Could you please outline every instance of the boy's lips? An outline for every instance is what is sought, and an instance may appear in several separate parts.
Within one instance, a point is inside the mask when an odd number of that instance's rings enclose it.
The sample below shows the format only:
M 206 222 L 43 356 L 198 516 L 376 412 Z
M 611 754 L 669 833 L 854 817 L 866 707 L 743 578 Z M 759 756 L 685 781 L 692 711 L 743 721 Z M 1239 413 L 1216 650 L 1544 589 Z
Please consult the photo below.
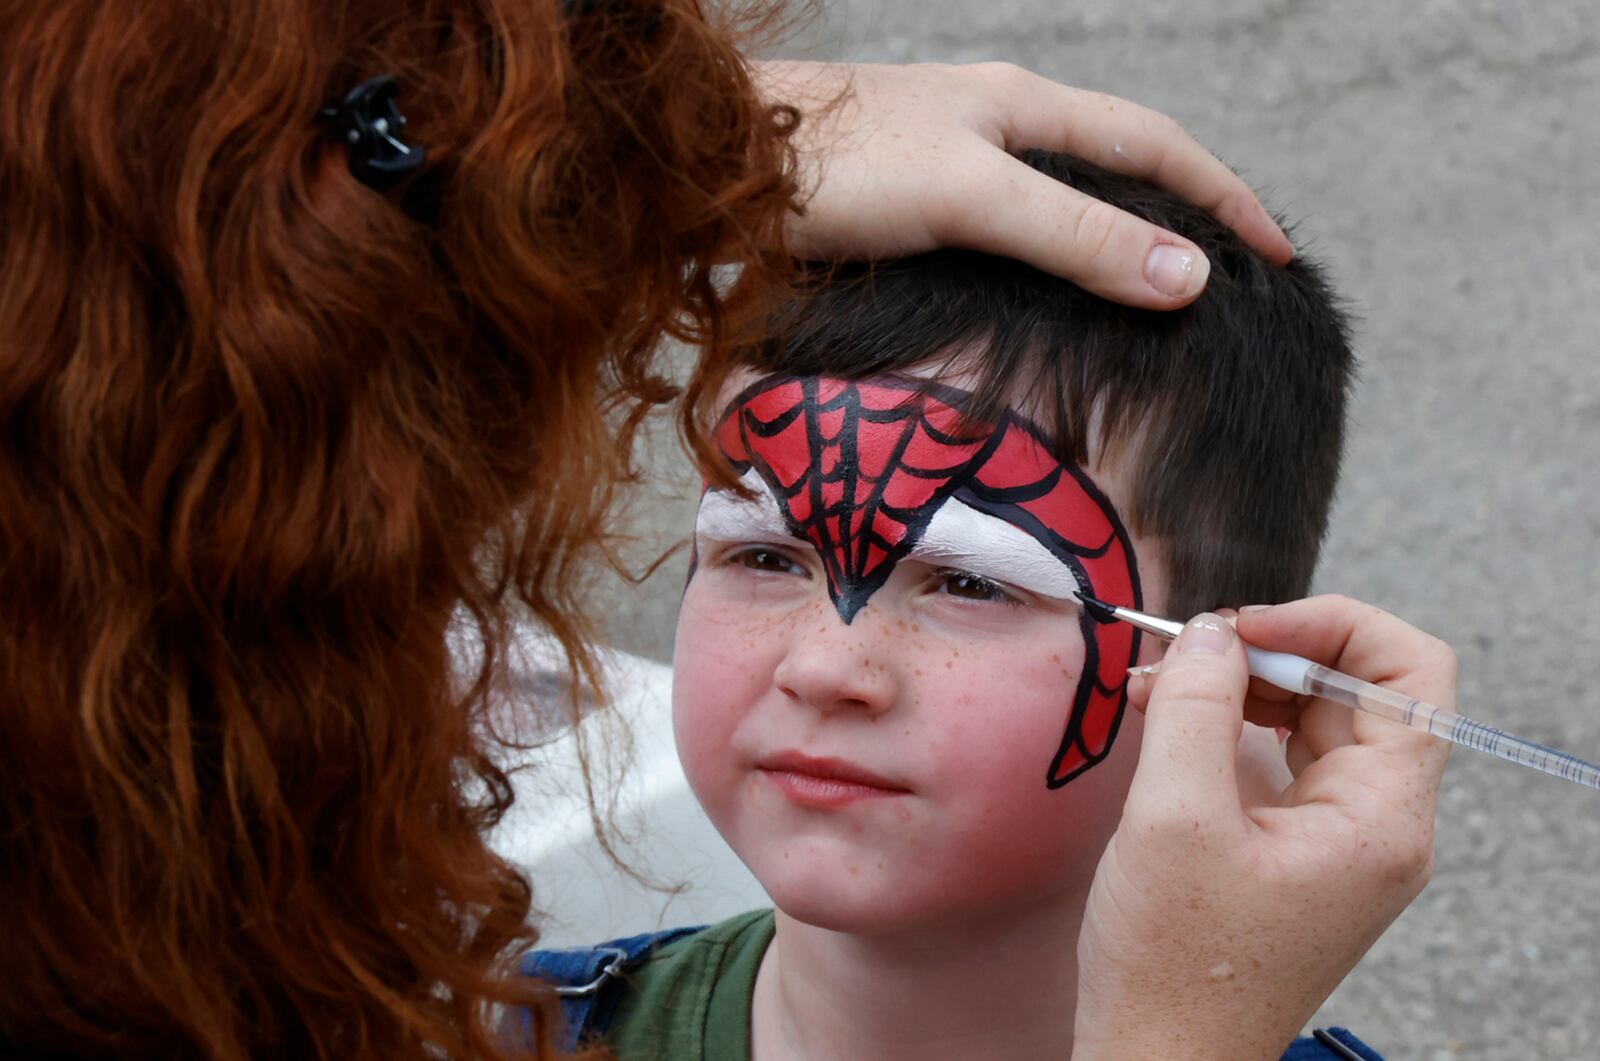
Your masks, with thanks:
M 767 756 L 757 763 L 757 770 L 774 784 L 791 800 L 808 806 L 835 807 L 860 799 L 888 797 L 909 794 L 910 788 L 852 763 L 840 759 L 811 757 L 798 752 L 789 751 Z

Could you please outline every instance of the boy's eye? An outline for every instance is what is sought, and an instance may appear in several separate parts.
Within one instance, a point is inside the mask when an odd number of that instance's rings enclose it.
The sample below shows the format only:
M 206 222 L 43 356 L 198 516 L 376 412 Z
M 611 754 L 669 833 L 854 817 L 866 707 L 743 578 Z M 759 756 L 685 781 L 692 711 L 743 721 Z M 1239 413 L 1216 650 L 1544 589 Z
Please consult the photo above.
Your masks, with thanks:
M 949 571 L 940 574 L 940 586 L 943 593 L 964 599 L 978 601 L 989 601 L 1010 604 L 1020 604 L 1018 600 L 1004 589 L 1000 584 L 969 572 Z
M 780 549 L 764 546 L 752 546 L 740 549 L 728 556 L 727 563 L 756 571 L 783 574 L 807 574 L 805 568 Z

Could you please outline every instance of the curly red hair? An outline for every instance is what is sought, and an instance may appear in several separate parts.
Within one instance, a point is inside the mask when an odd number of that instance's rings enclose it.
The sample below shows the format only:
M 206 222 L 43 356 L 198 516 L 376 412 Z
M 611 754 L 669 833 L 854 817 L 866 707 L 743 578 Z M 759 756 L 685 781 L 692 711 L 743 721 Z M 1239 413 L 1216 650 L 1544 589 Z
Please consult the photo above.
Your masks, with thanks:
M 536 1056 L 550 1053 L 555 1009 L 539 986 L 507 975 L 507 959 L 531 943 L 529 883 L 482 839 L 513 798 L 483 716 L 514 616 L 525 607 L 585 662 L 575 578 L 628 462 L 629 434 L 641 408 L 673 395 L 651 358 L 667 333 L 705 344 L 714 376 L 738 321 L 756 319 L 782 266 L 781 227 L 796 195 L 788 137 L 796 116 L 758 100 L 728 25 L 708 25 L 696 0 L 559 5 L 552 0 L 139 0 L 51 0 L 0 5 L 0 12 L 0 698 L 0 969 L 0 1049 L 123 1056 L 496 1057 L 519 1052 L 499 1030 L 504 1005 L 530 1007 Z M 425 170 L 384 196 L 351 177 L 344 145 L 313 120 L 324 99 L 382 72 L 398 77 L 408 135 L 428 148 Z M 445 634 L 459 622 L 484 651 L 458 681 Z

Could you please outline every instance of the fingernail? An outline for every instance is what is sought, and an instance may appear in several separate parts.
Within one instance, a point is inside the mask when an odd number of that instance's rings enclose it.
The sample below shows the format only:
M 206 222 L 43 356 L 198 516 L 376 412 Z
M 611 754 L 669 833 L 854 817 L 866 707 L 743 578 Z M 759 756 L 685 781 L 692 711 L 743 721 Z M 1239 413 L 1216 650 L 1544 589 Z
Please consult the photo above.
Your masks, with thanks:
M 1239 610 L 1241 614 L 1258 612 L 1268 610 L 1272 605 L 1257 604 L 1242 606 Z
M 1187 624 L 1177 640 L 1175 648 L 1178 653 L 1187 653 L 1224 654 L 1235 638 L 1232 626 L 1214 614 L 1202 613 Z
M 1161 664 L 1159 662 L 1152 664 L 1128 668 L 1127 673 L 1131 676 L 1137 677 L 1154 675 L 1160 671 Z
M 1196 249 L 1166 244 L 1158 244 L 1151 251 L 1145 264 L 1145 278 L 1151 286 L 1173 298 L 1189 298 L 1195 295 L 1204 287 L 1210 272 L 1210 261 Z

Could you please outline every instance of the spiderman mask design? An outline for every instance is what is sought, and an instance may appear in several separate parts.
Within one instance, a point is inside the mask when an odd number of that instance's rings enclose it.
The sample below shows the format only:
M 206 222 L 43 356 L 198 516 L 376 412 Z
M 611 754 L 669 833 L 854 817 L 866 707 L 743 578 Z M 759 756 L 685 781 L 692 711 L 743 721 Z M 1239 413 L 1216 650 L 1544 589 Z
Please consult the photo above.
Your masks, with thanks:
M 1040 429 L 1013 411 L 989 425 L 963 421 L 966 392 L 920 380 L 883 377 L 862 381 L 783 376 L 759 380 L 733 400 L 716 433 L 716 441 L 756 500 L 718 489 L 705 492 L 697 520 L 697 540 L 807 548 L 820 565 L 829 598 L 841 623 L 851 625 L 904 562 L 921 563 L 978 583 L 1018 589 L 1041 598 L 1067 602 L 1078 588 L 1105 601 L 1139 607 L 1143 604 L 1134 548 L 1108 497 L 1083 469 L 1057 461 Z M 1105 624 L 1081 610 L 1075 614 L 1084 649 L 1083 662 L 1044 781 L 1051 789 L 1065 784 L 1106 757 L 1125 711 L 1126 669 L 1138 659 L 1138 633 L 1124 624 Z

